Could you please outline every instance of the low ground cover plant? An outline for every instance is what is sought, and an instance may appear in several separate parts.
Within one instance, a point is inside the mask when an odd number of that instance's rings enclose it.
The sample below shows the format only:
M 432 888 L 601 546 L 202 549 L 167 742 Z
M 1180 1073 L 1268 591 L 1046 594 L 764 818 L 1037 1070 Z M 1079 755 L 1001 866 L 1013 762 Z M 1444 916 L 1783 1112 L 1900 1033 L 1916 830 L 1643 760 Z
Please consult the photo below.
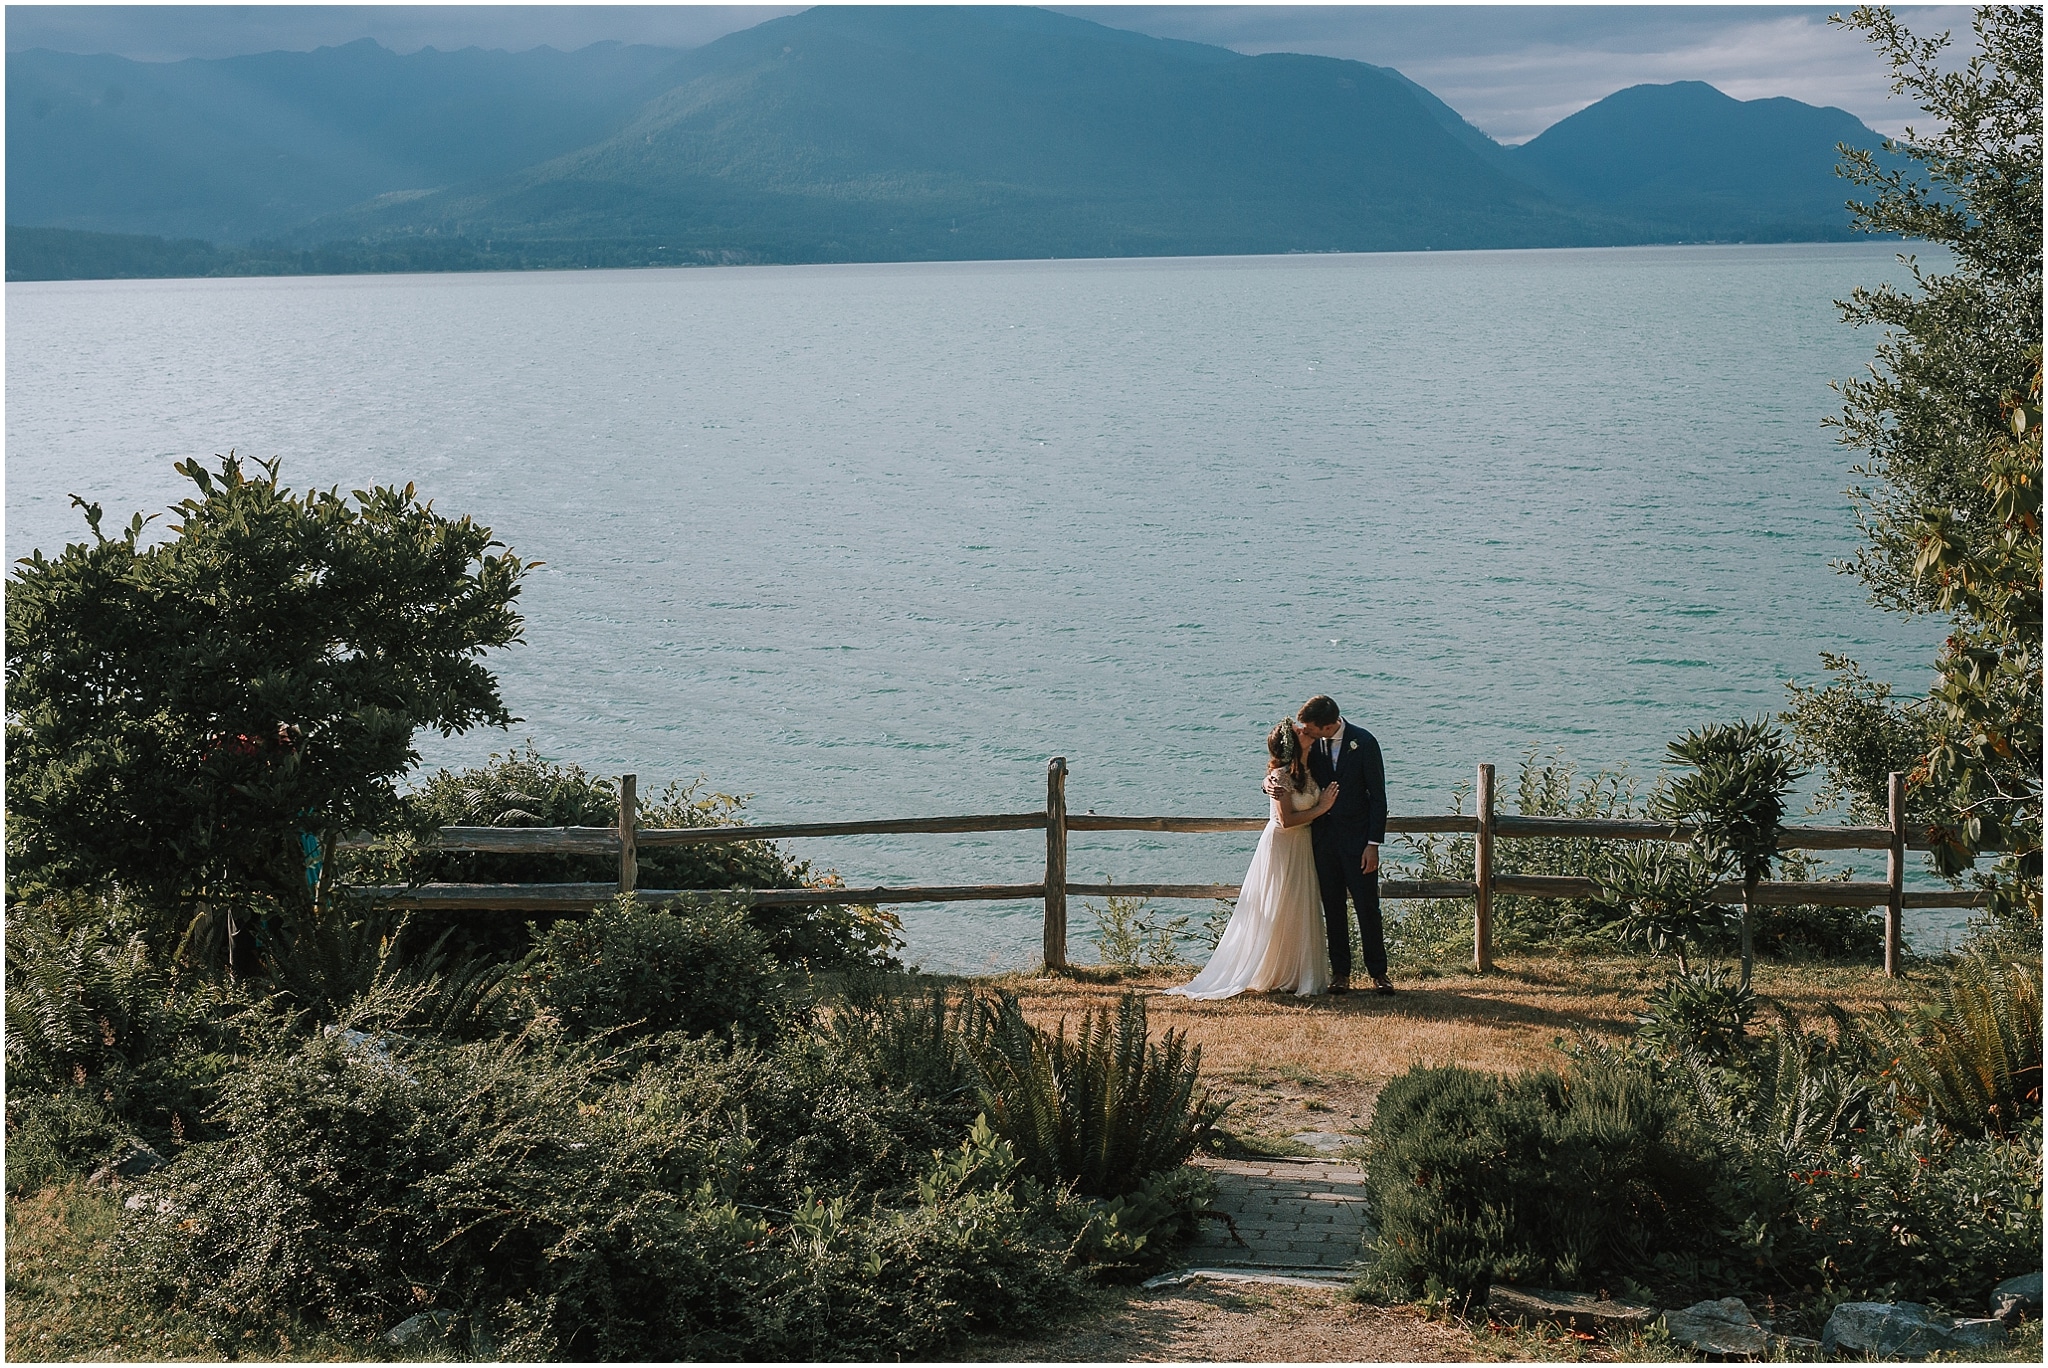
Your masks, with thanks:
M 1210 1191 L 1184 1162 L 1212 1119 L 1184 1041 L 1151 1037 L 1138 999 L 1072 1035 L 1035 1031 L 1009 1002 L 946 994 L 889 972 L 856 974 L 843 996 L 822 991 L 775 957 L 738 905 L 714 899 L 662 909 L 621 901 L 542 932 L 532 954 L 481 978 L 431 944 L 407 953 L 403 937 L 338 936 L 314 989 L 227 983 L 167 964 L 105 917 L 10 938 L 8 1184 L 15 1196 L 71 1181 L 138 1132 L 113 1082 L 139 1070 L 188 1076 L 189 1121 L 156 1127 L 146 1138 L 165 1165 L 134 1177 L 107 1260 L 128 1286 L 222 1345 L 292 1327 L 361 1345 L 418 1316 L 438 1354 L 578 1359 L 927 1357 L 971 1333 L 1033 1327 L 1071 1307 L 1087 1284 L 1157 1267 Z M 1058 1116 L 1058 1147 L 1015 1118 Z M 339 1004 L 321 994 L 354 984 L 362 990 Z
M 1638 1274 L 1656 1251 L 1693 1248 L 1712 1214 L 1707 1202 L 1716 1156 L 1681 1104 L 1646 1078 L 1622 1074 L 1535 1072 L 1505 1079 L 1455 1067 L 1416 1068 L 1390 1082 L 1378 1104 L 1363 1165 L 1380 1230 L 1372 1276 L 1380 1286 L 1404 1293 L 1448 1293 L 1460 1301 L 1481 1294 L 1493 1280 L 1546 1286 L 1613 1287 Z
M 620 897 L 584 917 L 559 919 L 539 935 L 527 974 L 539 1004 L 576 1037 L 600 1037 L 624 1029 L 650 1033 L 719 1034 L 751 1039 L 774 1036 L 807 1008 L 803 981 L 770 953 L 768 938 L 749 918 L 747 908 L 736 900 L 709 895 L 651 907 L 631 897 Z
M 1906 1299 L 1976 1315 L 1994 1282 L 2039 1266 L 2042 1250 L 2039 961 L 1974 950 L 1945 973 L 1945 985 L 1928 1014 L 1858 1023 L 1837 1012 L 1830 1031 L 1809 1030 L 1785 1013 L 1761 1032 L 1725 999 L 1736 983 L 1682 985 L 1653 999 L 1636 1040 L 1624 1050 L 1583 1042 L 1561 1070 L 1504 1078 L 1456 1068 L 1415 1069 L 1388 1085 L 1371 1126 L 1363 1168 L 1381 1225 L 1367 1283 L 1381 1295 L 1474 1298 L 1494 1281 L 1613 1291 L 1637 1288 L 1673 1304 L 1708 1296 L 1770 1297 L 1819 1321 L 1839 1301 Z

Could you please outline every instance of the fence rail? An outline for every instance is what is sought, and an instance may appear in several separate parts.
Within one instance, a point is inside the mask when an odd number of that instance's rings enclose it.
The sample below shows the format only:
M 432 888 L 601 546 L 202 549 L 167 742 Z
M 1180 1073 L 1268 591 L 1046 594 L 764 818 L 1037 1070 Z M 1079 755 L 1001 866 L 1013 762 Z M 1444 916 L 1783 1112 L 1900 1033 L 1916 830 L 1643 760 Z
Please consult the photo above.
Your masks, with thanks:
M 1044 959 L 1050 969 L 1066 966 L 1067 897 L 1139 896 L 1178 899 L 1236 899 L 1236 884 L 1077 883 L 1066 877 L 1068 837 L 1071 832 L 1143 831 L 1184 834 L 1255 832 L 1266 826 L 1267 818 L 1069 814 L 1065 800 L 1066 760 L 1049 760 L 1046 807 L 1027 812 L 746 826 L 647 828 L 637 826 L 636 776 L 620 776 L 620 820 L 612 827 L 493 828 L 441 827 L 430 848 L 450 852 L 618 857 L 616 883 L 362 885 L 348 891 L 398 907 L 425 910 L 585 911 L 624 892 L 651 903 L 679 896 L 685 891 L 637 888 L 639 850 L 820 837 L 899 834 L 955 834 L 1043 829 L 1047 844 L 1044 880 L 1034 884 L 862 888 L 734 889 L 725 894 L 761 906 L 1043 900 Z M 1388 817 L 1388 834 L 1474 836 L 1474 868 L 1472 880 L 1383 881 L 1381 898 L 1474 900 L 1474 960 L 1481 972 L 1491 967 L 1493 904 L 1496 895 L 1581 900 L 1596 895 L 1591 878 L 1495 873 L 1498 840 L 1686 841 L 1692 833 L 1685 825 L 1640 820 L 1534 817 L 1495 813 L 1494 766 L 1478 766 L 1474 813 Z M 1887 851 L 1887 881 L 1763 882 L 1750 893 L 1752 905 L 1816 905 L 1886 908 L 1884 967 L 1889 976 L 1899 972 L 1902 910 L 1983 905 L 1983 894 L 1970 890 L 1904 890 L 1904 852 L 1933 849 L 1927 833 L 1905 825 L 1902 775 L 1890 777 L 1888 826 L 1784 826 L 1779 831 L 1779 849 Z M 1741 903 L 1743 887 L 1733 883 L 1714 890 L 1725 904 Z M 377 846 L 376 838 L 358 835 L 337 843 L 347 849 Z

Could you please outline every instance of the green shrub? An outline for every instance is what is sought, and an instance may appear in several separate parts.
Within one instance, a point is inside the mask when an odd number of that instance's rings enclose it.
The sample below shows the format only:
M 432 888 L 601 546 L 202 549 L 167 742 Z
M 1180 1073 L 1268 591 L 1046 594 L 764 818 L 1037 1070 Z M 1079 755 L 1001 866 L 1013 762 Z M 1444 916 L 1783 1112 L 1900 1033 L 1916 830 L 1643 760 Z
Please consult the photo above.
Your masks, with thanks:
M 5 1188 L 9 1198 L 21 1198 L 90 1170 L 109 1155 L 126 1130 L 122 1119 L 84 1087 L 47 1092 L 10 1088 L 6 1115 Z
M 617 780 L 543 758 L 529 746 L 470 769 L 437 771 L 406 795 L 406 832 L 382 848 L 344 852 L 344 866 L 350 882 L 609 882 L 618 876 L 615 857 L 451 852 L 429 849 L 425 840 L 439 826 L 536 827 L 567 826 L 617 827 L 619 800 Z M 873 907 L 835 904 L 818 907 L 762 907 L 748 913 L 778 959 L 819 969 L 891 964 L 901 925 L 893 913 Z M 800 888 L 832 882 L 768 842 L 750 841 L 725 844 L 651 847 L 638 851 L 638 887 L 654 889 Z M 740 826 L 744 798 L 671 783 L 657 794 L 639 799 L 639 825 L 652 828 Z M 501 912 L 457 918 L 465 939 L 513 959 L 525 948 L 508 937 Z
M 1746 1043 L 1748 1026 L 1757 1008 L 1757 996 L 1744 980 L 1723 974 L 1716 966 L 1708 962 L 1688 972 L 1677 973 L 1649 996 L 1644 1010 L 1637 1018 L 1639 1040 L 1668 1053 L 1694 1053 L 1716 1063 L 1730 1060 Z
M 2042 1265 L 2041 1137 L 2038 1131 L 2013 1139 L 1950 1139 L 1923 1128 L 1866 1136 L 1799 1167 L 1750 1169 L 1740 1183 L 1744 1206 L 1733 1263 L 1763 1261 L 1749 1281 L 1767 1276 L 1786 1293 L 1832 1300 L 1907 1300 L 1944 1306 L 1958 1315 L 1982 1315 L 1985 1294 L 1995 1282 Z
M 91 1075 L 162 1046 L 167 1025 L 160 1010 L 168 982 L 136 920 L 125 904 L 81 894 L 51 896 L 9 909 L 6 941 L 6 1048 L 10 1070 L 31 1070 L 49 1083 L 66 1079 L 78 1068 Z
M 224 1086 L 217 1121 L 224 1138 L 194 1146 L 146 1186 L 120 1255 L 161 1290 L 216 1322 L 297 1311 L 359 1337 L 371 1335 L 422 1309 L 446 1309 L 466 1318 L 474 1345 L 521 1357 L 648 1357 L 642 1308 L 659 1303 L 670 1267 L 639 1257 L 646 1245 L 689 1234 L 709 1240 L 701 1214 L 680 1209 L 679 1196 L 719 1180 L 751 1147 L 743 1132 L 693 1112 L 673 1088 L 602 1084 L 603 1065 L 591 1056 L 502 1044 L 448 1046 L 323 1031 L 287 1054 L 259 1058 Z
M 1645 1076 L 1610 1071 L 1567 1078 L 1551 1071 L 1503 1079 L 1456 1067 L 1416 1068 L 1394 1079 L 1382 1094 L 1367 1139 L 1364 1173 L 1380 1232 L 1371 1253 L 1373 1280 L 1389 1291 L 1409 1296 L 1433 1287 L 1464 1297 L 1478 1295 L 1494 1280 L 1571 1288 L 1611 1287 L 1644 1274 L 1655 1254 L 1710 1247 L 1716 1223 L 1708 1194 L 1716 1173 L 1713 1151 L 1696 1131 L 1682 1105 Z
M 1534 746 L 1522 755 L 1511 808 L 1519 816 L 1628 819 L 1647 815 L 1634 778 L 1624 770 L 1598 770 L 1586 776 L 1560 754 L 1544 755 Z M 1505 951 L 1525 950 L 1599 932 L 1613 917 L 1612 909 L 1590 901 L 1541 899 L 1504 895 L 1494 899 L 1495 949 Z M 1389 955 L 1406 963 L 1470 957 L 1472 946 L 1472 908 L 1469 900 L 1417 900 L 1389 906 L 1387 928 Z M 1546 838 L 1496 841 L 1493 866 L 1496 874 L 1594 877 L 1606 856 L 1607 843 L 1581 838 Z M 1383 877 L 1432 881 L 1469 881 L 1474 871 L 1474 837 L 1434 834 L 1401 837 L 1414 858 L 1387 866 Z M 1452 792 L 1452 811 L 1462 814 L 1471 789 L 1462 784 Z
M 527 566 L 470 519 L 442 516 L 411 487 L 294 492 L 280 483 L 277 461 L 243 464 L 230 453 L 213 470 L 192 459 L 175 467 L 195 488 L 171 510 L 165 535 L 144 535 L 149 520 L 138 513 L 112 536 L 102 534 L 102 508 L 75 499 L 92 534 L 49 560 L 39 551 L 15 564 L 5 590 L 7 839 L 9 890 L 119 887 L 150 892 L 152 908 L 181 928 L 202 908 L 262 906 L 288 922 L 314 902 L 304 837 L 385 824 L 397 806 L 396 780 L 417 762 L 412 739 L 424 727 L 447 735 L 511 720 L 481 656 L 520 641 L 521 620 L 514 608 Z
M 850 975 L 820 1032 L 832 1044 L 842 1062 L 882 1089 L 907 1090 L 932 1101 L 950 1100 L 965 1110 L 962 1123 L 974 1112 L 971 1103 L 975 1080 L 971 1034 L 983 1020 L 972 994 L 956 996 L 935 985 L 908 985 L 891 975 Z
M 680 900 L 654 908 L 625 895 L 594 910 L 586 919 L 558 921 L 540 936 L 532 972 L 539 1001 L 575 1036 L 601 1035 L 629 1027 L 642 1036 L 674 1031 L 758 1038 L 774 1034 L 803 1004 L 795 981 L 768 951 L 765 936 L 747 920 L 745 907 L 733 899 Z
M 1879 1125 L 1876 1092 L 1869 1079 L 1867 1046 L 1860 1032 L 1839 1008 L 1829 1007 L 1837 1037 L 1806 1030 L 1777 1003 L 1772 1006 L 1781 1015 L 1766 1037 L 1744 1053 L 1678 1049 L 1680 1071 L 1663 1075 L 1681 1090 L 1689 1089 L 1689 1101 L 1715 1133 L 1735 1142 L 1743 1153 L 1781 1172 L 1826 1162 Z
M 1146 898 L 1112 894 L 1100 905 L 1090 902 L 1083 905 L 1096 924 L 1088 939 L 1095 946 L 1101 966 L 1129 971 L 1149 966 L 1170 966 L 1183 962 L 1179 950 L 1180 939 L 1189 933 L 1190 915 L 1167 918 L 1153 909 Z
M 1681 977 L 1689 971 L 1688 954 L 1692 948 L 1714 944 L 1723 936 L 1730 915 L 1713 897 L 1717 876 L 1693 851 L 1674 848 L 1665 842 L 1650 841 L 1617 845 L 1608 851 L 1595 876 L 1599 902 L 1613 912 L 1607 933 L 1622 943 L 1640 942 L 1653 958 L 1669 952 L 1675 957 Z
M 1090 1213 L 1017 1179 L 1009 1148 L 985 1130 L 907 1164 L 901 1184 L 863 1191 L 859 1163 L 834 1144 L 801 1060 L 731 1048 L 715 1040 L 669 1040 L 643 1062 L 554 1047 L 532 1032 L 521 1043 L 464 1044 L 337 1030 L 254 1062 L 223 1089 L 219 1140 L 191 1147 L 168 1169 L 146 1181 L 117 1252 L 153 1289 L 226 1327 L 293 1314 L 364 1337 L 422 1310 L 451 1312 L 456 1342 L 476 1356 L 595 1359 L 927 1356 L 970 1329 L 1009 1329 L 1043 1318 L 1079 1289 L 1065 1253 Z M 806 1162 L 781 1158 L 819 1137 Z
M 866 1219 L 844 1199 L 807 1197 L 780 1221 L 760 1227 L 769 1244 L 750 1282 L 728 1304 L 735 1328 L 700 1333 L 690 1347 L 708 1357 L 753 1356 L 808 1360 L 926 1358 L 968 1332 L 1014 1330 L 1041 1323 L 1070 1305 L 1081 1283 L 1066 1267 L 1066 1236 L 1048 1217 L 1054 1200 L 1017 1177 L 1018 1162 L 1009 1144 L 980 1123 L 952 1153 L 935 1153 L 907 1204 L 877 1209 Z
M 1842 1300 L 1914 1300 L 1976 1315 L 1986 1288 L 2016 1271 L 2039 1266 L 2042 1228 L 2039 1124 L 2019 1126 L 2012 1137 L 1963 1136 L 1902 1113 L 1900 1080 L 1879 1040 L 1832 1007 L 1833 1033 L 1805 1030 L 1785 1012 L 1767 1034 L 1736 1053 L 1712 1058 L 1697 1050 L 1623 1051 L 1589 1044 L 1577 1053 L 1577 1075 L 1635 1079 L 1693 1116 L 1697 1132 L 1714 1137 L 1710 1211 L 1691 1240 L 1652 1251 L 1637 1279 L 1666 1286 L 1671 1296 L 1724 1295 L 1771 1296 L 1813 1308 L 1818 1318 Z
M 1824 961 L 1878 963 L 1882 953 L 1884 933 L 1881 913 L 1858 907 L 1764 904 L 1752 908 L 1754 943 L 1757 954 L 1766 959 L 1795 962 Z M 1789 880 L 1799 877 L 1788 869 L 1780 874 Z
M 1015 1146 L 1025 1173 L 1048 1185 L 1068 1184 L 1084 1195 L 1108 1198 L 1134 1193 L 1153 1175 L 1177 1169 L 1196 1151 L 1225 1110 L 1204 1092 L 1198 1098 L 1200 1047 L 1188 1047 L 1183 1032 L 1169 1031 L 1159 1043 L 1150 1042 L 1143 998 L 1125 993 L 1113 1018 L 1107 1007 L 1085 1017 L 1071 1042 L 1063 1020 L 1057 1032 L 1047 1033 L 1028 1024 L 1014 994 L 978 1004 L 983 1019 L 976 1034 L 974 1060 L 981 1102 L 995 1130 Z

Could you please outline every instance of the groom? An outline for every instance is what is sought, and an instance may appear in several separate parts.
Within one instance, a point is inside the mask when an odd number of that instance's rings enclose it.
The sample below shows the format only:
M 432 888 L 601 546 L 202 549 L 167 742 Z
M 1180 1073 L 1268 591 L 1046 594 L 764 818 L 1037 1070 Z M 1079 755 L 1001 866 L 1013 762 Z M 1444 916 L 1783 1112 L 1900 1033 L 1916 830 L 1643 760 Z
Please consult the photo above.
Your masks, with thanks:
M 1347 890 L 1356 906 L 1366 969 L 1380 995 L 1396 991 L 1388 976 L 1379 897 L 1379 850 L 1385 834 L 1387 808 L 1383 759 L 1377 740 L 1362 728 L 1345 722 L 1335 701 L 1320 694 L 1304 704 L 1297 714 L 1296 729 L 1307 748 L 1310 775 L 1321 787 L 1337 782 L 1340 794 L 1331 810 L 1312 824 L 1312 844 L 1325 913 L 1333 980 L 1331 993 L 1348 992 L 1351 967 L 1350 937 L 1345 913 Z M 1268 779 L 1269 793 L 1283 772 L 1275 769 Z

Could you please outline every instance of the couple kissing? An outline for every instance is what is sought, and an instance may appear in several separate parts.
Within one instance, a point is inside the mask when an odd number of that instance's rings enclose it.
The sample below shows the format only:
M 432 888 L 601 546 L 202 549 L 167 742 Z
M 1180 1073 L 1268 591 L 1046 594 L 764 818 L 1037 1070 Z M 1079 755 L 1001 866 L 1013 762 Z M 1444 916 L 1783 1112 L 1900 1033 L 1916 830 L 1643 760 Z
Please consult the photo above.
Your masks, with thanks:
M 1274 728 L 1267 738 L 1268 765 L 1263 787 L 1269 801 L 1269 819 L 1243 881 L 1237 905 L 1209 963 L 1193 981 L 1168 992 L 1200 1000 L 1224 999 L 1245 992 L 1289 992 L 1302 996 L 1348 993 L 1352 966 L 1346 899 L 1355 904 L 1366 970 L 1378 993 L 1391 994 L 1381 922 L 1378 869 L 1387 816 L 1383 757 L 1376 739 L 1361 727 L 1346 722 L 1334 700 L 1319 694 Z

